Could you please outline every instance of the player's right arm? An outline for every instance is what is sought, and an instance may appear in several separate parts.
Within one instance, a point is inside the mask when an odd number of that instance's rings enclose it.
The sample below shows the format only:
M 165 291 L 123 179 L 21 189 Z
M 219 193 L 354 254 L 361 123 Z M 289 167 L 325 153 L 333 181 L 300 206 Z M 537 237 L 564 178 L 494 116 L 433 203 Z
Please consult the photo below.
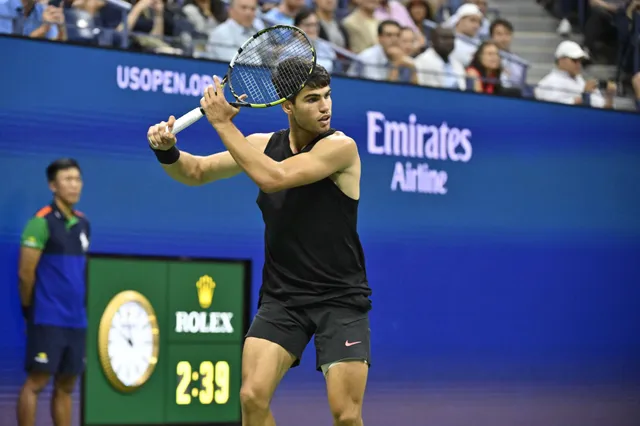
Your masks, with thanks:
M 18 268 L 19 288 L 21 303 L 24 310 L 31 306 L 33 295 L 33 291 L 36 279 L 36 270 L 40 260 L 42 252 L 49 237 L 48 225 L 44 217 L 35 216 L 27 224 L 22 234 Z
M 241 169 L 228 151 L 222 152 L 207 156 L 197 156 L 184 151 L 180 151 L 179 160 L 171 164 L 162 164 L 163 168 L 168 175 L 175 180 L 189 186 L 196 186 L 231 177 L 241 173 Z M 176 136 L 166 131 L 167 127 L 172 128 L 175 122 L 175 117 L 171 116 L 167 122 L 162 122 L 149 128 L 148 139 L 153 149 L 164 151 L 171 150 L 177 142 Z M 271 134 L 252 134 L 246 138 L 253 147 L 264 151 Z

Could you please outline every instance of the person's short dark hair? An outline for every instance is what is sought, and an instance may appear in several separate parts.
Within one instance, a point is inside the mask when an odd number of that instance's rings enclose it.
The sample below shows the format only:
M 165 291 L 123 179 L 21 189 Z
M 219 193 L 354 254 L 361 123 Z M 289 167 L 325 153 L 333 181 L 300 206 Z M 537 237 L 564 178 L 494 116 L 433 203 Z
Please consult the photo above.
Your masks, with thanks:
M 293 25 L 297 27 L 299 27 L 300 23 L 316 12 L 314 10 L 307 7 L 303 7 L 295 16 Z
M 490 28 L 490 35 L 493 36 L 494 32 L 497 27 L 501 26 L 505 27 L 508 31 L 512 33 L 514 32 L 514 28 L 512 24 L 507 20 L 503 18 L 497 18 L 491 23 Z
M 55 180 L 58 172 L 69 169 L 75 168 L 81 171 L 80 167 L 78 163 L 75 159 L 69 158 L 62 158 L 56 160 L 49 164 L 46 170 L 46 174 L 48 182 L 51 182 Z
M 272 80 L 277 92 L 280 97 L 284 96 L 291 91 L 292 85 L 296 84 L 297 79 L 293 82 L 291 78 L 287 79 L 286 76 L 297 75 L 307 72 L 311 66 L 308 60 L 296 57 L 292 57 L 284 60 L 279 63 L 273 76 Z M 305 86 L 314 89 L 324 88 L 330 85 L 331 79 L 330 75 L 324 67 L 317 63 Z M 299 90 L 288 100 L 295 102 L 295 97 Z M 279 77 L 284 75 L 284 78 Z M 295 71 L 291 71 L 293 68 Z
M 393 20 L 383 20 L 378 26 L 378 31 L 377 29 L 378 37 L 382 35 L 386 26 L 394 26 L 398 28 L 399 29 L 401 29 L 401 26 L 397 21 Z

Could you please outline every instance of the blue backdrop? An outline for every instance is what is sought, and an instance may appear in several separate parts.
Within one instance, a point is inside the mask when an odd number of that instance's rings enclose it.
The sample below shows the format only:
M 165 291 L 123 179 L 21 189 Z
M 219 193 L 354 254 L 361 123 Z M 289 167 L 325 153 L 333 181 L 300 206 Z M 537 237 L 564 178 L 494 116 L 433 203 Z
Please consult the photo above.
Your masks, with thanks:
M 349 79 L 333 79 L 333 125 L 358 141 L 363 167 L 359 230 L 363 239 L 373 296 L 373 356 L 372 381 L 531 381 L 620 383 L 640 380 L 640 118 L 635 115 Z M 221 63 L 86 48 L 0 37 L 0 49 L 11 64 L 3 67 L 0 118 L 1 219 L 0 224 L 0 352 L 21 354 L 24 339 L 19 311 L 16 271 L 19 234 L 29 216 L 50 199 L 43 170 L 50 160 L 63 155 L 78 158 L 85 174 L 85 190 L 79 207 L 93 222 L 92 251 L 149 254 L 250 258 L 254 263 L 254 298 L 258 289 L 263 258 L 262 223 L 255 201 L 258 189 L 244 176 L 193 189 L 169 180 L 148 148 L 145 135 L 149 125 L 197 106 L 202 87 L 227 70 Z M 224 148 L 213 130 L 204 119 L 179 135 L 179 148 L 198 154 L 214 153 Z M 242 110 L 235 122 L 246 133 L 271 131 L 287 126 L 285 116 L 278 107 L 265 110 Z M 5 368 L 4 380 L 19 376 L 20 363 Z M 303 369 L 312 370 L 313 352 L 307 351 Z

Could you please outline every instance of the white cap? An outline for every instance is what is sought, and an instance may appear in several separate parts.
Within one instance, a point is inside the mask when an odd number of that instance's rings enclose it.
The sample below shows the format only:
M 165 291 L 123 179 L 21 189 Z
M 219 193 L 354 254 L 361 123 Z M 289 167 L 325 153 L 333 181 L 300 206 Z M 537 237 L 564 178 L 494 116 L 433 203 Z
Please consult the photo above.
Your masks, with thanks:
M 478 6 L 472 3 L 465 3 L 458 8 L 454 15 L 457 21 L 465 17 L 472 16 L 476 16 L 483 17 L 483 13 L 481 11 Z
M 588 59 L 589 55 L 583 50 L 579 44 L 573 41 L 567 40 L 560 43 L 557 48 L 555 54 L 556 59 L 564 58 L 577 59 Z

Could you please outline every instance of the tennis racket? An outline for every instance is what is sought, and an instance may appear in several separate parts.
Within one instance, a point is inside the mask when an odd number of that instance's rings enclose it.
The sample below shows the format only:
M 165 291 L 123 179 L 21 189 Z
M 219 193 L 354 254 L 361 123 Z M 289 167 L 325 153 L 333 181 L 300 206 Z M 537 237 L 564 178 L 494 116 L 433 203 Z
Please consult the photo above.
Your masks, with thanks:
M 306 84 L 316 66 L 316 52 L 308 36 L 297 27 L 286 25 L 276 25 L 260 31 L 244 42 L 231 61 L 227 72 L 221 83 L 223 88 L 227 85 L 237 102 L 229 102 L 236 107 L 266 108 L 281 104 L 296 95 Z M 201 107 L 197 107 L 176 120 L 171 133 L 176 134 L 187 128 L 205 115 Z M 241 99 L 242 94 L 247 97 Z

